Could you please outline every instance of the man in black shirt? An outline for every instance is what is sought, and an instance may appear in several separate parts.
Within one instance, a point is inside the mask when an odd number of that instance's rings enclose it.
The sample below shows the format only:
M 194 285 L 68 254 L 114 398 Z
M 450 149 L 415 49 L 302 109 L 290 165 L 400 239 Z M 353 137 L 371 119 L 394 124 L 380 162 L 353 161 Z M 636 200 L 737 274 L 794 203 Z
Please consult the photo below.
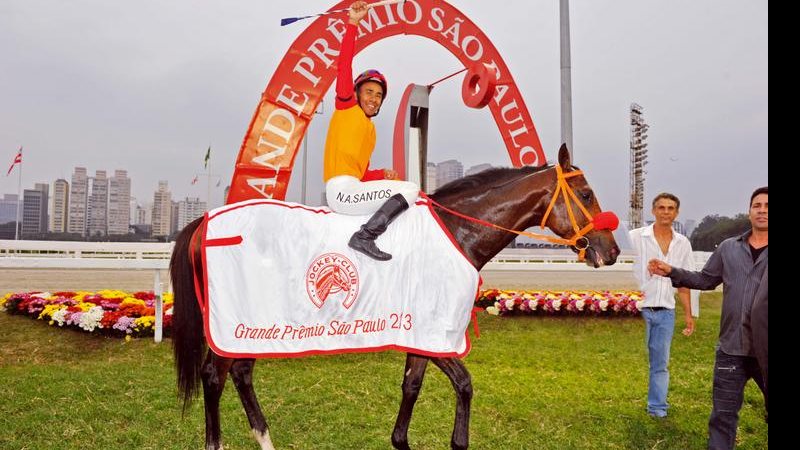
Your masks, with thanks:
M 762 341 L 753 337 L 765 334 L 766 318 L 759 313 L 757 319 L 751 322 L 751 313 L 757 294 L 766 296 L 766 289 L 759 293 L 762 281 L 767 282 L 766 274 L 768 263 L 768 187 L 761 187 L 752 194 L 749 209 L 749 217 L 752 229 L 743 234 L 723 241 L 711 256 L 702 271 L 696 272 L 675 268 L 659 260 L 651 260 L 647 268 L 653 275 L 669 276 L 674 287 L 686 287 L 710 291 L 723 282 L 723 299 L 719 341 L 716 352 L 712 398 L 713 406 L 709 422 L 709 449 L 734 449 L 738 420 L 738 414 L 743 402 L 745 384 L 752 377 L 765 395 L 765 405 L 768 411 L 767 395 L 764 377 L 756 355 L 762 353 L 760 346 Z

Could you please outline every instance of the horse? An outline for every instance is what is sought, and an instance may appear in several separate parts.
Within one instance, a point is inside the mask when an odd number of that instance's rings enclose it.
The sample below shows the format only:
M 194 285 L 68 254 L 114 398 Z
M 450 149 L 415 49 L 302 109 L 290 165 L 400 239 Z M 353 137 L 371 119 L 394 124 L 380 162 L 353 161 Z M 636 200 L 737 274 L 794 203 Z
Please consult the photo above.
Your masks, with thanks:
M 585 253 L 585 263 L 594 268 L 614 264 L 620 251 L 610 230 L 593 227 L 592 216 L 614 214 L 601 212 L 597 198 L 580 170 L 572 166 L 567 148 L 563 146 L 559 149 L 558 164 L 541 167 L 495 168 L 451 182 L 438 189 L 430 198 L 443 224 L 450 232 L 471 264 L 479 270 L 495 255 L 510 243 L 515 236 L 511 230 L 524 230 L 535 225 L 546 226 L 563 239 L 569 236 L 573 251 Z M 185 227 L 178 236 L 170 264 L 174 296 L 172 337 L 179 393 L 182 398 L 184 412 L 202 385 L 205 415 L 205 442 L 207 450 L 222 449 L 219 406 L 226 379 L 230 375 L 237 390 L 253 432 L 262 449 L 274 449 L 266 420 L 256 397 L 252 381 L 255 359 L 235 359 L 219 356 L 208 348 L 204 336 L 202 316 L 195 292 L 194 275 L 202 276 L 202 259 L 198 256 L 197 231 L 202 225 L 203 218 L 199 218 Z M 457 402 L 455 422 L 451 438 L 451 449 L 467 449 L 469 444 L 468 432 L 471 400 L 473 395 L 471 377 L 462 361 L 454 357 L 438 358 L 407 353 L 400 406 L 391 440 L 395 449 L 409 449 L 408 432 L 414 406 L 420 391 L 429 360 L 445 373 L 454 388 Z

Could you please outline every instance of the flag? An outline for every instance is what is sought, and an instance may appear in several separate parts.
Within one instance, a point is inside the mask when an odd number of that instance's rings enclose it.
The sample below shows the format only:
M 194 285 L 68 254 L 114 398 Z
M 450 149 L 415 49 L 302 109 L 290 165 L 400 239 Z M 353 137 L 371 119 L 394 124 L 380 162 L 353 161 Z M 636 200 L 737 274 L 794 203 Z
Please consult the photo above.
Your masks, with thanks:
M 204 168 L 206 168 L 208 167 L 208 163 L 210 159 L 210 153 L 211 149 L 210 146 L 209 146 L 205 155 L 204 160 Z
M 198 176 L 196 175 L 191 182 L 192 185 L 195 185 L 198 181 Z
M 20 148 L 7 172 L 7 177 L 11 173 L 13 169 L 17 164 L 21 165 L 22 161 L 22 151 L 23 147 L 20 147 Z

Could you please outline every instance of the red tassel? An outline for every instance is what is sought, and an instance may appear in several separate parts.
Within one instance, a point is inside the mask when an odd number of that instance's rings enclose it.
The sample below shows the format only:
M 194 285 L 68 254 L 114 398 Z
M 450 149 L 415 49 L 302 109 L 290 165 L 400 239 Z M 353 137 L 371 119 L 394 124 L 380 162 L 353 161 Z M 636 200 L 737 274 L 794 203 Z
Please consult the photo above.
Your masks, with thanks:
M 611 211 L 604 211 L 594 216 L 593 221 L 594 229 L 599 230 L 608 230 L 612 231 L 616 230 L 619 224 L 619 220 L 617 216 Z

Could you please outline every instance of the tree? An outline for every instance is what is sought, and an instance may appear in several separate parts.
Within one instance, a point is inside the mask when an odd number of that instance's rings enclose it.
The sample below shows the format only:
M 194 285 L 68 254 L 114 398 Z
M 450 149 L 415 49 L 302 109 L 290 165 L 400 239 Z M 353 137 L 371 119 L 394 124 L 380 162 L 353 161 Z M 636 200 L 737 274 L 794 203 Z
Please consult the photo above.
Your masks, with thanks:
M 711 215 L 704 217 L 692 234 L 690 239 L 693 250 L 700 251 L 713 251 L 725 239 L 739 235 L 750 229 L 750 222 L 747 214 L 739 214 L 733 218 L 716 215 Z

